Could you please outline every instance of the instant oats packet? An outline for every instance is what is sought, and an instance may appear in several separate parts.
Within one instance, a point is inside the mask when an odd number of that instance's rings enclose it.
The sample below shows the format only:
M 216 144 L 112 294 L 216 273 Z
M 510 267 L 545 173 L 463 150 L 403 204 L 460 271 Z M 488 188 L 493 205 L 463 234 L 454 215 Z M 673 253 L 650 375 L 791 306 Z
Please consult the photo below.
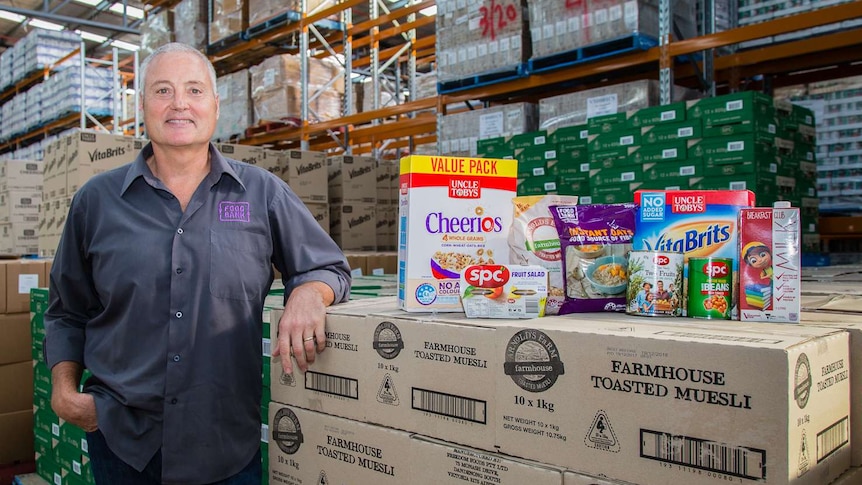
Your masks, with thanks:
M 635 203 L 619 204 L 567 205 L 551 205 L 550 211 L 554 220 L 561 246 L 564 295 L 559 314 L 590 312 L 624 312 L 626 308 L 627 270 L 627 256 L 632 247 L 637 209 Z
M 537 195 L 535 196 L 519 196 L 512 199 L 514 213 L 513 222 L 508 237 L 509 263 L 520 265 L 538 265 L 548 270 L 548 294 L 545 315 L 557 315 L 564 300 L 564 287 L 560 241 L 555 223 L 550 210 L 551 205 L 577 205 L 578 196 L 548 195 Z

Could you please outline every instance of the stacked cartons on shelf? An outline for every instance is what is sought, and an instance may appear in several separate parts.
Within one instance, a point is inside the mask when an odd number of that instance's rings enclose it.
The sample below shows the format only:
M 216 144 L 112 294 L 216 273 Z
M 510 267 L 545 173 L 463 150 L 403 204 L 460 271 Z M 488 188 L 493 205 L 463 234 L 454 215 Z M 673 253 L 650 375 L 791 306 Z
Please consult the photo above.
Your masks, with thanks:
M 300 124 L 302 101 L 300 83 L 300 56 L 285 54 L 268 58 L 259 64 L 249 68 L 251 76 L 251 85 L 255 122 L 271 121 L 295 124 Z M 341 115 L 344 84 L 340 80 L 340 66 L 335 62 L 328 59 L 308 58 L 308 81 L 309 121 L 315 122 L 336 119 Z
M 173 7 L 174 21 L 182 27 L 174 32 L 175 41 L 184 43 L 200 50 L 205 49 L 207 41 L 208 2 L 200 0 L 182 0 Z
M 755 24 L 845 3 L 852 0 L 740 0 L 738 7 L 738 25 L 742 26 Z M 798 30 L 783 34 L 763 38 L 741 43 L 740 48 L 747 48 L 809 37 L 835 31 L 857 27 L 862 23 L 862 19 L 855 19 L 847 21 Z
M 657 81 L 651 80 L 643 80 L 597 88 L 584 91 L 543 98 L 539 103 L 539 128 L 549 130 L 585 124 L 589 118 L 644 108 L 658 104 L 659 100 L 659 85 Z
M 38 254 L 38 234 L 40 214 L 40 208 L 42 204 L 43 161 L 6 160 L 0 162 L 0 254 L 13 255 L 33 255 Z
M 377 162 L 374 157 L 341 155 L 326 158 L 328 174 L 328 190 L 330 205 L 330 228 L 329 233 L 342 250 L 375 250 L 378 244 L 377 237 Z
M 248 0 L 249 8 L 249 19 L 248 23 L 250 27 L 254 27 L 262 23 L 287 12 L 297 12 L 301 11 L 300 0 L 291 0 L 287 1 L 281 0 Z M 319 9 L 332 5 L 325 0 L 307 0 L 306 5 L 306 13 L 312 13 Z
M 174 15 L 172 10 L 168 9 L 162 9 L 155 13 L 149 14 L 141 25 L 141 49 L 139 50 L 141 62 L 153 51 L 161 45 L 174 41 Z
M 477 152 L 477 141 L 491 138 L 508 137 L 532 131 L 536 129 L 538 119 L 537 106 L 531 103 L 515 103 L 511 104 L 481 109 L 465 111 L 439 117 L 438 126 L 438 151 L 439 155 L 460 156 L 475 156 Z
M 217 90 L 219 97 L 219 117 L 213 139 L 225 141 L 235 138 L 244 138 L 247 128 L 252 125 L 253 116 L 250 89 L 250 78 L 248 69 L 244 69 L 217 78 Z
M 532 58 L 539 58 L 631 36 L 644 36 L 655 41 L 659 36 L 658 28 L 659 24 L 658 8 L 660 3 L 656 0 L 588 0 L 573 2 L 562 2 L 551 0 L 528 0 L 527 4 L 532 45 Z M 674 17 L 674 21 L 679 28 L 683 39 L 696 36 L 695 11 L 695 2 L 691 0 L 673 0 L 671 7 Z
M 239 34 L 248 27 L 249 9 L 249 5 L 247 1 L 243 0 L 215 0 L 211 3 L 212 7 L 211 16 L 209 27 L 209 43 L 212 44 L 232 36 Z
M 32 335 L 30 319 L 30 289 L 46 284 L 46 260 L 7 260 L 0 262 L 0 327 L 3 337 L 0 341 L 0 437 L 0 465 L 30 461 L 34 457 L 33 438 L 33 367 L 34 343 L 37 339 L 37 335 Z M 37 343 L 41 347 L 41 338 Z
M 80 35 L 70 30 L 52 31 L 41 29 L 34 29 L 31 33 L 24 37 L 13 46 L 12 79 L 13 83 L 38 70 L 50 67 L 59 60 L 80 47 L 81 39 Z M 63 65 L 75 65 L 80 64 L 75 59 Z
M 521 0 L 502 0 L 486 5 L 480 2 L 467 2 L 455 0 L 437 1 L 436 32 L 436 50 L 438 75 L 441 82 L 464 79 L 476 75 L 499 72 L 517 73 L 524 63 L 530 56 L 529 32 L 524 14 L 525 3 Z
M 395 250 L 397 245 L 397 232 L 398 200 L 397 195 L 400 167 L 396 161 L 381 159 L 377 161 L 376 174 L 377 182 L 376 186 L 377 192 L 376 199 L 377 217 L 377 250 L 384 251 Z

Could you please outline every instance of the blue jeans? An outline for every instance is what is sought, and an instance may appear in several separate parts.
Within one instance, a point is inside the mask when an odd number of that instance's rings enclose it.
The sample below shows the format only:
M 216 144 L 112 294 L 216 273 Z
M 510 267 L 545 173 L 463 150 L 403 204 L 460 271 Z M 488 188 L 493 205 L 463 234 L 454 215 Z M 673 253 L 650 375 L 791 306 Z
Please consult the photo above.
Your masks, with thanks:
M 162 462 L 161 450 L 157 451 L 151 460 L 142 471 L 138 471 L 123 461 L 111 451 L 100 431 L 87 434 L 88 447 L 91 466 L 96 485 L 161 485 L 161 478 Z M 209 485 L 262 485 L 262 473 L 261 454 L 259 449 L 248 465 L 236 475 Z

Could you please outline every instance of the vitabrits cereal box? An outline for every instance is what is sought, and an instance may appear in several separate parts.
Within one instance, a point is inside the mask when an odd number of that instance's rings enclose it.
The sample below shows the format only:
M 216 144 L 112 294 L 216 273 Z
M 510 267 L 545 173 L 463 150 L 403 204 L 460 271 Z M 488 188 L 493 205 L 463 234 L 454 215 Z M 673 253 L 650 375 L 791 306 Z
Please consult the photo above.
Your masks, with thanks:
M 512 198 L 516 195 L 517 161 L 509 159 L 492 159 L 412 155 L 400 160 L 398 271 L 398 299 L 400 308 L 407 311 L 461 312 L 460 289 L 461 272 L 469 266 L 485 264 L 509 264 L 507 238 L 513 221 Z
M 661 191 L 641 190 L 635 192 L 635 203 L 639 206 L 635 224 L 635 236 L 633 242 L 633 250 L 644 250 L 682 252 L 686 263 L 684 271 L 686 280 L 688 271 L 687 262 L 690 257 L 713 257 L 733 259 L 734 284 L 738 281 L 738 223 L 739 213 L 742 209 L 754 207 L 755 194 L 747 190 L 677 190 Z M 688 288 L 685 282 L 682 288 Z
M 740 262 L 739 283 L 739 297 L 740 321 L 765 321 L 798 323 L 800 318 L 801 281 L 800 268 L 801 264 L 800 247 L 800 209 L 791 207 L 789 202 L 775 202 L 774 208 L 759 208 L 743 209 L 740 214 L 739 258 Z

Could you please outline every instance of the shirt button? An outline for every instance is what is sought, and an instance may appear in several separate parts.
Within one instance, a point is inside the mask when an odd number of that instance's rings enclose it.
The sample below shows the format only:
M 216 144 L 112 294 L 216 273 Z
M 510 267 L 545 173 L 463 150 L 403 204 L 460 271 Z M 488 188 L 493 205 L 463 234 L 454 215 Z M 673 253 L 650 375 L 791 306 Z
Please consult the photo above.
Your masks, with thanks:
M 183 234 L 183 232 L 184 232 L 182 228 L 178 228 L 177 231 L 178 234 Z
M 176 317 L 177 318 L 181 318 L 183 317 L 183 313 L 179 311 L 178 312 L 177 311 L 175 315 Z
M 173 357 L 173 361 L 175 362 L 179 362 L 181 359 L 182 358 L 178 355 L 176 355 Z
M 173 399 L 172 398 L 170 402 L 171 404 L 175 404 L 179 401 L 175 398 L 174 398 Z
M 176 271 L 177 274 L 181 274 L 183 271 L 183 269 L 181 268 L 177 268 Z

